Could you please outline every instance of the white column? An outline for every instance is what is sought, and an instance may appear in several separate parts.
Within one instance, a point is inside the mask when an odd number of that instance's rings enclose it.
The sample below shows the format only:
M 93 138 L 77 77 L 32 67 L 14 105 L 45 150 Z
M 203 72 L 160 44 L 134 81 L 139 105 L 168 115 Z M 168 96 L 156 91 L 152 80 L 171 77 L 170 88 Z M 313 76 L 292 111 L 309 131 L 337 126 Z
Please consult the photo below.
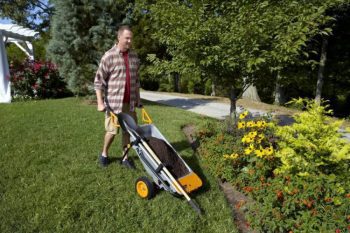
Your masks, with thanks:
M 10 80 L 10 76 L 8 63 L 3 34 L 2 35 L 2 30 L 0 30 L 0 103 L 10 103 L 11 101 L 11 97 Z

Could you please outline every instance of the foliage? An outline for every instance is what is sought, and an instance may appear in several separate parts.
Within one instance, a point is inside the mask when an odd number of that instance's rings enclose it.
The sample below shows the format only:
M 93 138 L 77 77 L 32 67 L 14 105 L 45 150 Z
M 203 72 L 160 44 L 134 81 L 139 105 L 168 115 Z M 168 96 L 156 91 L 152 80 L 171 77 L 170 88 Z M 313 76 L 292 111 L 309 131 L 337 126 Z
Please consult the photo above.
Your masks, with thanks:
M 45 61 L 46 60 L 46 47 L 48 43 L 49 39 L 49 33 L 47 32 L 42 32 L 39 37 L 32 41 L 33 48 L 34 52 L 34 56 L 35 60 Z M 7 43 L 6 46 L 6 51 L 9 63 L 11 64 L 11 63 L 15 65 L 18 64 L 23 63 L 27 57 L 27 55 L 18 47 L 13 43 Z
M 35 60 L 46 61 L 48 60 L 46 49 L 49 43 L 50 37 L 50 33 L 49 31 L 45 31 L 45 32 L 40 33 L 40 37 L 32 41 L 33 48 L 34 52 L 34 56 Z
M 69 88 L 77 95 L 89 93 L 90 87 L 94 76 L 101 58 L 104 53 L 112 47 L 116 40 L 116 32 L 117 28 L 127 16 L 128 8 L 128 1 L 121 0 L 119 1 L 111 1 L 107 0 L 99 1 L 79 1 L 62 0 L 58 1 L 54 1 L 55 7 L 55 13 L 52 19 L 51 26 L 51 39 L 47 48 L 49 56 L 58 66 L 61 75 L 68 84 Z
M 257 180 L 261 176 L 268 177 L 272 175 L 272 171 L 276 167 L 278 162 L 274 156 L 275 141 L 271 127 L 267 123 L 270 117 L 252 118 L 248 111 L 245 111 L 239 115 L 239 120 L 232 126 L 226 126 L 229 122 L 222 125 L 213 126 L 212 123 L 200 128 L 197 134 L 197 136 L 201 142 L 200 154 L 209 170 L 223 179 L 234 183 L 239 186 L 245 186 L 246 181 L 243 174 L 254 175 Z M 242 175 L 241 179 L 234 178 L 241 173 Z
M 9 64 L 18 64 L 24 62 L 24 61 L 27 57 L 27 55 L 19 48 L 14 44 L 12 43 L 10 43 L 6 45 L 6 52 L 8 59 Z
M 317 0 L 305 2 L 285 1 L 265 1 L 259 2 L 233 1 L 167 1 L 163 0 L 152 2 L 137 1 L 140 8 L 144 9 L 143 14 L 149 14 L 153 30 L 152 37 L 166 47 L 169 57 L 159 57 L 155 54 L 151 54 L 148 58 L 154 64 L 153 69 L 155 73 L 168 73 L 177 72 L 181 74 L 191 73 L 196 78 L 202 75 L 218 79 L 227 88 L 235 87 L 237 96 L 243 85 L 247 85 L 260 79 L 265 79 L 261 82 L 275 81 L 276 71 L 281 70 L 301 61 L 299 57 L 308 57 L 308 53 L 305 49 L 307 42 L 317 34 L 329 35 L 332 30 L 324 25 L 334 18 L 326 15 L 326 10 L 340 4 L 345 1 L 323 1 Z M 267 75 L 261 76 L 260 71 Z
M 293 103 L 306 104 L 305 111 L 294 116 L 295 123 L 289 126 L 279 127 L 276 130 L 276 134 L 279 138 L 278 143 L 279 149 L 275 156 L 281 159 L 282 166 L 276 169 L 277 174 L 287 172 L 295 174 L 306 175 L 311 173 L 316 174 L 336 174 L 350 168 L 350 145 L 346 140 L 341 138 L 339 128 L 343 121 L 333 121 L 325 114 L 329 114 L 333 111 L 327 109 L 330 105 L 322 106 L 310 100 L 296 99 L 290 102 Z
M 330 113 L 325 106 L 319 106 L 310 101 L 306 101 L 305 112 L 295 116 L 296 123 L 290 126 L 278 126 L 271 122 L 264 127 L 263 119 L 249 118 L 249 112 L 244 112 L 239 116 L 235 125 L 209 124 L 201 125 L 197 132 L 197 137 L 200 142 L 199 155 L 208 170 L 217 177 L 234 185 L 238 190 L 251 197 L 252 201 L 236 205 L 236 208 L 244 208 L 249 225 L 258 232 L 346 232 L 349 228 L 350 214 L 349 210 L 350 198 L 350 193 L 348 177 L 349 173 L 349 144 L 340 139 L 338 132 L 339 122 L 334 122 L 323 114 Z M 286 149 L 295 151 L 294 155 L 287 160 L 280 155 Z M 308 166 L 303 166 L 303 161 L 308 161 Z M 300 100 L 293 103 L 305 103 Z M 306 172 L 310 174 L 305 176 Z M 298 161 L 293 160 L 295 157 Z
M 0 6 L 1 4 L 0 12 L 0 16 L 3 17 L 8 18 L 14 21 L 18 24 L 36 30 L 40 32 L 45 31 L 49 26 L 51 16 L 54 10 L 53 5 L 48 1 L 36 0 L 15 0 L 17 1 L 9 0 L 0 0 Z
M 24 100 L 33 98 L 37 99 L 48 98 L 54 98 L 63 97 L 69 95 L 69 93 L 66 88 L 66 84 L 63 80 L 59 75 L 58 71 L 55 65 L 50 62 L 44 62 L 36 61 L 32 62 L 27 60 L 22 63 L 10 66 L 11 86 L 11 90 L 14 100 Z
M 350 214 L 349 210 L 350 198 L 350 193 L 348 177 L 344 177 L 331 180 L 324 175 L 304 177 L 289 175 L 277 176 L 272 179 L 264 180 L 251 181 L 250 185 L 254 187 L 253 191 L 249 194 L 256 200 L 252 203 L 247 204 L 247 217 L 252 227 L 260 232 L 347 232 L 349 229 Z

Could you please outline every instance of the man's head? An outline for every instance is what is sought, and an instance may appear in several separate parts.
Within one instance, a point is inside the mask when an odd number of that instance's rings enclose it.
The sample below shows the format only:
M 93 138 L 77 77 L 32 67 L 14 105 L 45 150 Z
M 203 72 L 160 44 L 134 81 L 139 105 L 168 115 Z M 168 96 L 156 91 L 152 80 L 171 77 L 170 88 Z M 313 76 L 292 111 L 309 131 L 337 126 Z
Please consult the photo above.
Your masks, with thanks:
M 131 48 L 132 38 L 132 34 L 131 30 L 129 26 L 121 26 L 118 30 L 117 36 L 118 40 L 118 41 L 117 45 L 119 49 L 123 52 L 128 50 Z

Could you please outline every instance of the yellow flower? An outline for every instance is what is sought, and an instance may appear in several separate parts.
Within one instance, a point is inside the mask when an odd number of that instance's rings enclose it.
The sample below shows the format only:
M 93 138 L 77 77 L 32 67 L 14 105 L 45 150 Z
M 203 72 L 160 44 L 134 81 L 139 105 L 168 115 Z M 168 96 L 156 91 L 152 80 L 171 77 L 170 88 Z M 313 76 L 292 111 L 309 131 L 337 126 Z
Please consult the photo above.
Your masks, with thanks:
M 267 125 L 268 124 L 264 121 L 261 121 L 261 127 L 266 127 Z
M 250 144 L 249 147 L 252 151 L 253 150 L 255 149 L 254 144 Z
M 248 135 L 249 137 L 254 139 L 257 135 L 257 132 L 255 131 L 251 131 L 253 132 L 249 132 Z
M 223 156 L 225 160 L 229 159 L 233 160 L 238 158 L 240 156 L 236 153 L 233 153 L 229 155 L 228 154 L 224 154 Z
M 247 123 L 247 127 L 251 128 L 255 126 L 255 125 L 254 121 L 250 121 L 248 122 Z
M 255 154 L 258 155 L 256 156 L 262 158 L 265 154 L 265 150 L 261 148 L 257 150 L 255 150 Z
M 252 149 L 248 147 L 248 148 L 245 149 L 245 154 L 247 155 L 251 154 L 253 150 Z
M 247 135 L 246 135 L 242 138 L 242 142 L 244 143 L 248 143 L 252 142 L 254 138 L 252 138 Z
M 240 156 L 236 153 L 232 153 L 230 156 L 230 160 L 231 158 L 233 160 L 238 158 Z
M 256 127 L 261 128 L 262 126 L 262 121 L 257 121 L 255 125 Z
M 264 134 L 260 134 L 256 136 L 258 137 L 257 141 L 259 143 L 259 145 L 264 138 L 265 138 Z
M 266 155 L 268 155 L 268 156 L 273 154 L 274 151 L 272 145 L 269 146 L 271 147 L 266 147 L 264 150 Z
M 248 114 L 248 111 L 244 111 L 246 112 L 241 113 L 239 116 L 240 119 L 244 119 Z
M 238 126 L 237 124 L 238 129 L 239 129 L 243 128 L 244 130 L 245 126 L 245 122 L 238 122 Z

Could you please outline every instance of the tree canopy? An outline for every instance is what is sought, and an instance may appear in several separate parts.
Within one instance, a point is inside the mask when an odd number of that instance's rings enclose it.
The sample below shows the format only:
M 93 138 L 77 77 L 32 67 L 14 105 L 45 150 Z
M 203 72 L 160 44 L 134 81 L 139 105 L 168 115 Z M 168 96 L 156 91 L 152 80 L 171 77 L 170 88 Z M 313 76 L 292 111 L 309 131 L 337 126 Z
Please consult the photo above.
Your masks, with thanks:
M 40 0 L 0 0 L 0 17 L 8 18 L 14 21 L 18 24 L 22 26 L 31 28 L 40 32 L 44 30 L 48 29 L 50 22 L 50 18 L 53 12 L 53 6 L 50 1 Z
M 116 33 L 117 27 L 127 17 L 128 11 L 129 1 L 124 0 L 114 1 L 105 0 L 101 1 L 96 0 L 92 1 L 82 0 L 73 2 L 69 0 L 58 0 L 54 2 L 56 10 L 51 23 L 51 34 L 52 38 L 49 43 L 48 50 L 49 55 L 52 59 L 59 67 L 60 73 L 67 81 L 71 90 L 76 94 L 83 94 L 88 92 L 99 62 L 104 52 L 111 48 L 116 39 Z
M 331 29 L 327 23 L 334 19 L 326 14 L 327 10 L 344 3 L 345 1 L 324 0 L 301 1 L 205 1 L 172 1 L 161 0 L 145 3 L 139 0 L 138 5 L 149 14 L 150 22 L 154 27 L 153 38 L 165 45 L 171 58 L 166 60 L 150 54 L 149 59 L 155 64 L 154 71 L 167 73 L 171 72 L 190 73 L 194 75 L 209 74 L 219 77 L 220 82 L 242 91 L 242 85 L 261 81 L 268 82 L 275 79 L 276 71 L 283 70 L 292 65 L 303 62 L 309 55 L 313 51 L 307 50 L 307 43 L 317 35 L 330 35 Z

